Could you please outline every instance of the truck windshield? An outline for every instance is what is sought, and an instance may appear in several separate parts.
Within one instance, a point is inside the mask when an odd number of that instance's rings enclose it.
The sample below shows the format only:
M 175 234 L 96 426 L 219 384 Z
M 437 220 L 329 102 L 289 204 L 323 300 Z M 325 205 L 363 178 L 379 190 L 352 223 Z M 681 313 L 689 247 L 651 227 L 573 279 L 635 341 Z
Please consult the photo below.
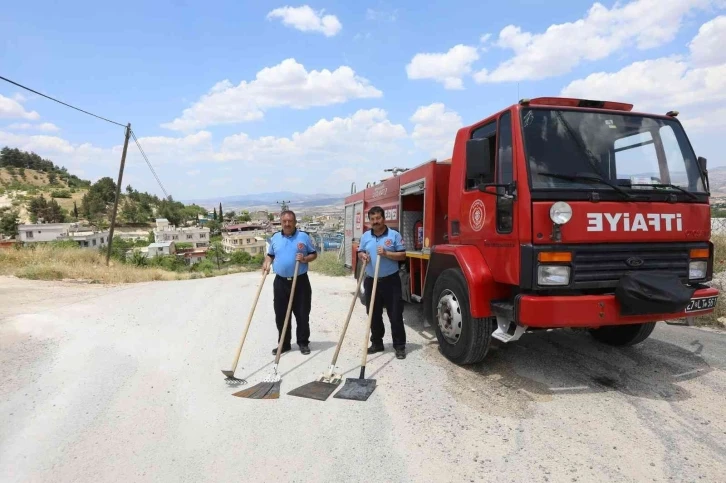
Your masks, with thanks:
M 615 185 L 633 193 L 656 189 L 681 193 L 706 192 L 696 160 L 682 127 L 677 121 L 636 115 L 550 109 L 522 109 L 522 123 L 525 148 L 533 189 L 598 190 L 614 190 L 606 184 Z M 603 179 L 606 183 L 593 183 L 592 177 Z

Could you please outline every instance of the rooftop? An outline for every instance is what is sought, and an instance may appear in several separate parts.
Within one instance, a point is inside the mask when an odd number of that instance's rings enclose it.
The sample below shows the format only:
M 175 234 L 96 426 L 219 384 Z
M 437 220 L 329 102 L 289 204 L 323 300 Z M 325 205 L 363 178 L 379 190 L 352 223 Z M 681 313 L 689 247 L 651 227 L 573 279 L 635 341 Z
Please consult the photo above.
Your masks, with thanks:
M 158 248 L 169 247 L 175 242 L 169 241 L 165 242 L 162 242 L 152 243 L 148 246 L 151 248 Z

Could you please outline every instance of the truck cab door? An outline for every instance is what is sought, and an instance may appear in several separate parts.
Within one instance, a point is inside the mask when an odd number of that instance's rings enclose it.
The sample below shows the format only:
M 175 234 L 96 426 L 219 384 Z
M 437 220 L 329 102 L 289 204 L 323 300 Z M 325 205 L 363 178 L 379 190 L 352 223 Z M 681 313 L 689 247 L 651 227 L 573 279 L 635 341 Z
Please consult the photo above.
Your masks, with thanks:
M 477 246 L 483 254 L 495 280 L 501 283 L 519 285 L 520 257 L 518 239 L 518 230 L 515 222 L 517 209 L 515 173 L 513 167 L 513 149 L 512 116 L 510 111 L 505 111 L 498 118 L 486 123 L 472 132 L 471 140 L 476 140 L 475 146 L 467 147 L 465 178 L 465 187 L 460 208 L 461 232 L 461 243 Z M 482 183 L 488 185 L 483 193 L 479 188 Z

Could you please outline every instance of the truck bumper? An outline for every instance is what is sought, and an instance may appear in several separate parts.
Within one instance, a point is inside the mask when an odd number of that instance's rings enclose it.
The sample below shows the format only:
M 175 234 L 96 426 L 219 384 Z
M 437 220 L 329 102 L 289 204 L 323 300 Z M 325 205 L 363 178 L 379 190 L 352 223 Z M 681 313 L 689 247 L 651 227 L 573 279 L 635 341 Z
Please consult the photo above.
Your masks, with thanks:
M 619 304 L 614 295 L 547 296 L 527 295 L 521 295 L 516 299 L 515 306 L 516 319 L 519 324 L 534 328 L 552 328 L 573 327 L 594 328 L 610 325 L 620 325 L 668 320 L 693 316 L 699 316 L 711 313 L 715 310 L 717 298 L 719 294 L 717 289 L 708 287 L 696 290 L 686 310 L 676 313 L 653 314 L 633 316 L 620 316 L 619 311 Z

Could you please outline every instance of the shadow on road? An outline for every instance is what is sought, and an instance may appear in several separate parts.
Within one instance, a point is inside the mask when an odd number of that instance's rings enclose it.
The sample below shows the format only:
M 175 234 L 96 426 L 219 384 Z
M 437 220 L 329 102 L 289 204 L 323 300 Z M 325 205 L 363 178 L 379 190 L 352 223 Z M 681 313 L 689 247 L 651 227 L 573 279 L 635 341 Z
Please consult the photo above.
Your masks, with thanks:
M 543 396 L 591 393 L 617 392 L 635 397 L 658 400 L 679 401 L 692 397 L 679 383 L 704 376 L 713 370 L 701 355 L 703 347 L 697 340 L 685 347 L 651 337 L 638 346 L 620 348 L 607 346 L 596 341 L 585 331 L 563 330 L 525 334 L 520 340 L 508 345 L 495 340 L 486 359 L 479 364 L 461 367 L 447 360 L 439 351 L 433 327 L 424 327 L 421 305 L 405 304 L 405 323 L 408 328 L 416 331 L 429 341 L 427 354 L 432 354 L 436 362 L 459 377 L 462 384 L 477 383 L 490 389 L 492 385 Z

